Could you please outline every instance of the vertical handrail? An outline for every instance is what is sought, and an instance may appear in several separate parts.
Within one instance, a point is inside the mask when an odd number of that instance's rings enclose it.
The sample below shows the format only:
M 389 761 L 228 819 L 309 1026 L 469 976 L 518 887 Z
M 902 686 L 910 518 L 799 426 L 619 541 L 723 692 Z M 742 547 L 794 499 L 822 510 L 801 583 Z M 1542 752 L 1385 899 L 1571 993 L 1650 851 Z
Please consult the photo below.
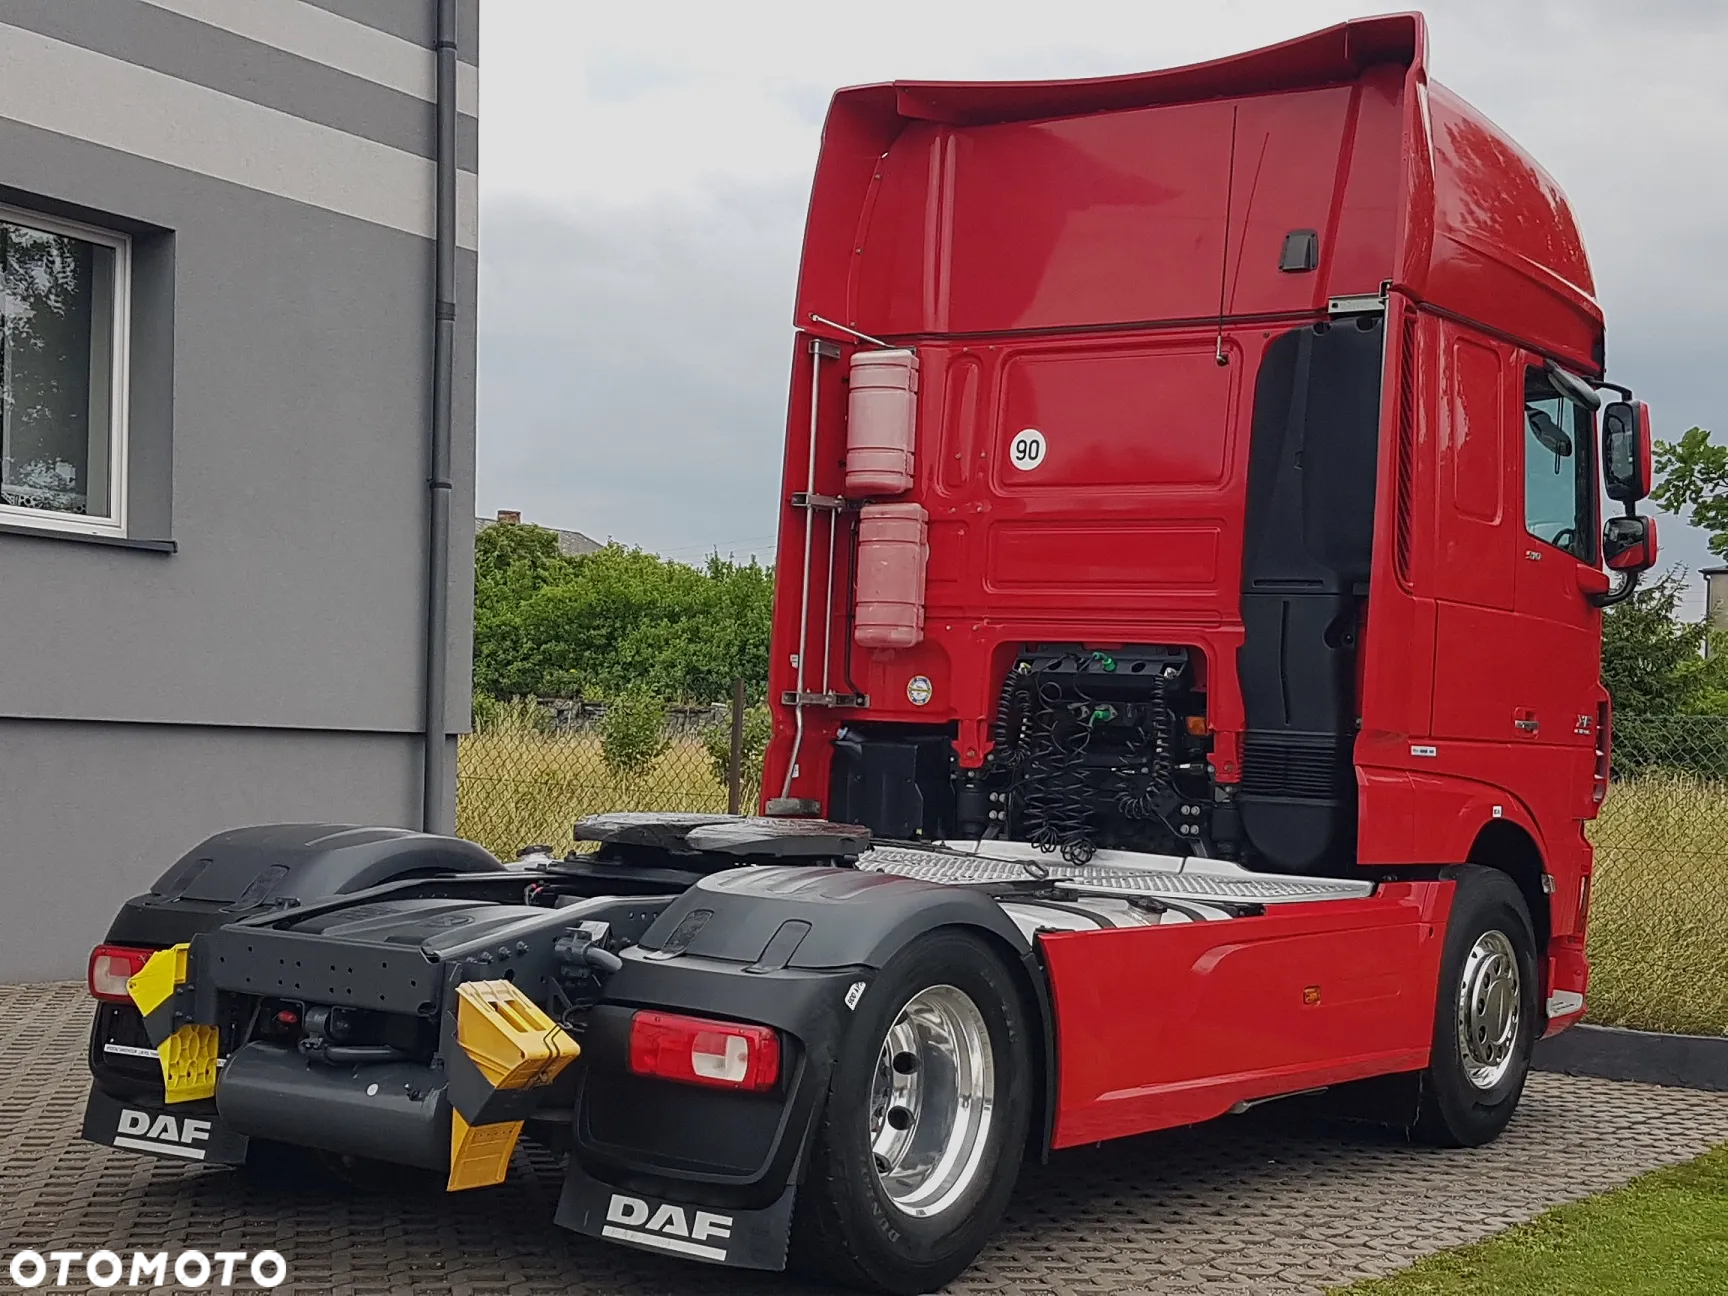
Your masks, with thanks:
M 811 559 L 813 543 L 814 513 L 808 502 L 815 495 L 820 374 L 824 342 L 811 336 L 809 344 L 811 359 L 811 386 L 804 539 L 799 618 L 798 652 L 796 663 L 794 710 L 795 732 L 781 792 L 782 799 L 790 797 L 803 741 Z

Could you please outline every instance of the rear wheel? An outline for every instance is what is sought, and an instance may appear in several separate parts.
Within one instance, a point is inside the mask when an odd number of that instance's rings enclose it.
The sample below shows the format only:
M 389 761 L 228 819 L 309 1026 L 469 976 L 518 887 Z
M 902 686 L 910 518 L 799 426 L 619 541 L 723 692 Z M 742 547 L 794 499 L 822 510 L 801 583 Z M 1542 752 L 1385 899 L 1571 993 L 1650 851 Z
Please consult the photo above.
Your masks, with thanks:
M 906 1296 L 936 1290 L 962 1272 L 990 1239 L 1008 1203 L 1024 1149 L 1031 1106 L 1028 1024 L 1015 979 L 1004 961 L 983 938 L 947 930 L 917 940 L 888 964 L 864 996 L 834 1072 L 811 1164 L 799 1197 L 793 1243 L 795 1261 L 842 1284 Z
M 1424 1074 L 1422 1100 L 1414 1132 L 1424 1141 L 1443 1146 L 1480 1146 L 1499 1136 L 1516 1109 L 1528 1073 L 1537 1020 L 1538 976 L 1533 928 L 1523 896 L 1509 876 L 1488 868 L 1466 865 L 1460 872 L 1446 934 L 1430 1066 Z

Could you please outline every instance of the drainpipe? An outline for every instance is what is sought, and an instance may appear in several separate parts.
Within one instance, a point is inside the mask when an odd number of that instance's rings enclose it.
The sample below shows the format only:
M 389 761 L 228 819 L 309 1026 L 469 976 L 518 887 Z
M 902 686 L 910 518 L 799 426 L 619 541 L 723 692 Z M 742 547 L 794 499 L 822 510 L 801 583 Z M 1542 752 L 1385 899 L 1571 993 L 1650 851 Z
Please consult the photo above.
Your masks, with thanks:
M 457 124 L 456 75 L 457 0 L 433 0 L 437 8 L 436 57 L 436 172 L 434 334 L 431 426 L 429 430 L 428 560 L 427 567 L 422 828 L 427 832 L 449 833 L 454 831 L 454 799 L 446 765 L 447 720 L 453 392 L 455 327 Z

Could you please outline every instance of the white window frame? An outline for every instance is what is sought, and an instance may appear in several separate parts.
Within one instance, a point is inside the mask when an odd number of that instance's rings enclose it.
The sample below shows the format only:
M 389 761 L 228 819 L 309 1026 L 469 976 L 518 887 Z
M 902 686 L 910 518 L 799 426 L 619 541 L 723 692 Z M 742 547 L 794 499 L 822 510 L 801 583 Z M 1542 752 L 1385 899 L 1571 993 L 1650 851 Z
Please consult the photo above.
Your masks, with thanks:
M 0 220 L 49 234 L 75 238 L 113 250 L 109 439 L 109 512 L 99 517 L 0 503 L 0 523 L 85 535 L 125 536 L 127 522 L 129 370 L 132 270 L 130 237 L 119 232 L 0 204 Z

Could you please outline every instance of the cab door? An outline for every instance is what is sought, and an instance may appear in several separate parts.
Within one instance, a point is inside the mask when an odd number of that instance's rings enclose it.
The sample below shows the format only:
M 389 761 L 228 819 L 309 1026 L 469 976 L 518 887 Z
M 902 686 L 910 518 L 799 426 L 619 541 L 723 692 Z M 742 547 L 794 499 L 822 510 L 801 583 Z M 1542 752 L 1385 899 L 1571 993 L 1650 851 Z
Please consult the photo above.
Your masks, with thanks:
M 1540 356 L 1522 354 L 1522 400 L 1517 437 L 1520 479 L 1516 503 L 1521 522 L 1515 580 L 1515 604 L 1519 622 L 1516 641 L 1506 646 L 1505 660 L 1514 689 L 1505 732 L 1511 742 L 1529 747 L 1557 797 L 1567 788 L 1588 787 L 1603 694 L 1600 682 L 1601 611 L 1589 602 L 1585 588 L 1598 565 L 1598 483 L 1595 456 L 1596 430 L 1593 412 L 1564 395 L 1551 379 Z
M 1516 591 L 1518 555 L 1522 550 L 1522 524 L 1517 493 L 1517 464 L 1509 433 L 1522 368 L 1517 349 L 1450 321 L 1439 322 L 1440 399 L 1436 403 L 1433 591 L 1436 611 L 1431 734 L 1438 739 L 1485 743 L 1506 741 L 1511 682 L 1493 658 L 1517 633 Z

